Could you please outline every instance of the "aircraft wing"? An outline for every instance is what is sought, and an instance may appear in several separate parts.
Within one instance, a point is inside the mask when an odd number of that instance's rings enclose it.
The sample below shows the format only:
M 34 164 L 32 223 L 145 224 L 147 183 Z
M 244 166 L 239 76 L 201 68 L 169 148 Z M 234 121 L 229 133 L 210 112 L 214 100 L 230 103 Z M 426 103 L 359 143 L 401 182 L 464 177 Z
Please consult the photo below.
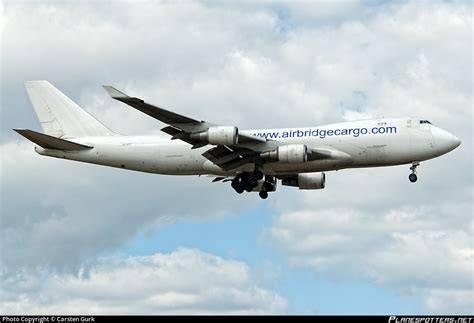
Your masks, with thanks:
M 131 97 L 111 86 L 104 86 L 104 88 L 112 98 L 122 102 L 158 120 L 169 125 L 161 130 L 173 137 L 170 139 L 180 139 L 192 145 L 192 148 L 198 148 L 209 144 L 204 140 L 200 139 L 193 135 L 207 131 L 210 128 L 220 126 L 216 124 L 195 119 L 175 113 L 148 103 L 141 99 L 135 97 Z M 248 134 L 238 133 L 238 143 L 259 143 L 266 142 L 266 139 L 261 138 Z
M 131 97 L 111 86 L 104 86 L 104 88 L 112 98 L 122 102 L 168 125 L 160 130 L 170 135 L 172 140 L 179 139 L 192 145 L 192 149 L 198 148 L 210 144 L 205 135 L 210 128 L 219 129 L 220 125 L 187 117 L 147 103 L 143 100 L 135 97 Z M 240 146 L 240 144 L 266 144 L 266 139 L 261 138 L 248 134 L 237 133 L 237 140 L 229 144 L 217 144 L 202 155 L 224 170 L 230 170 L 251 162 L 254 162 L 260 158 L 260 151 L 254 150 Z M 236 127 L 220 127 L 234 129 Z

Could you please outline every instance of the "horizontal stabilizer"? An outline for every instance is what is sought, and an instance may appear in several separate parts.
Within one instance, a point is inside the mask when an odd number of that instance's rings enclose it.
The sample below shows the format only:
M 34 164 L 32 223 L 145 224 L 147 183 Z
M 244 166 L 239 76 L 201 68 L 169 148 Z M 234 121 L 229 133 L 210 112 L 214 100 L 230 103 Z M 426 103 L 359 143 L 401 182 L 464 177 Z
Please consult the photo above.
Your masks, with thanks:
M 77 143 L 62 139 L 37 132 L 27 129 L 12 129 L 29 140 L 42 147 L 46 149 L 53 149 L 69 151 L 75 151 L 89 149 L 93 148 L 93 147 Z

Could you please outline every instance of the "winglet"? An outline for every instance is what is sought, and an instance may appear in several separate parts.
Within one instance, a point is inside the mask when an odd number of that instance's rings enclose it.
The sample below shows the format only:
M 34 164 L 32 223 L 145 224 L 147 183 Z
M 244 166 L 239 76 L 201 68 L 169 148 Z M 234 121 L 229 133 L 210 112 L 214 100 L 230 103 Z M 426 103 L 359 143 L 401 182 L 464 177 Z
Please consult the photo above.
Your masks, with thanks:
M 113 87 L 112 86 L 104 85 L 103 87 L 112 98 L 116 99 L 125 98 L 129 98 L 129 96 Z

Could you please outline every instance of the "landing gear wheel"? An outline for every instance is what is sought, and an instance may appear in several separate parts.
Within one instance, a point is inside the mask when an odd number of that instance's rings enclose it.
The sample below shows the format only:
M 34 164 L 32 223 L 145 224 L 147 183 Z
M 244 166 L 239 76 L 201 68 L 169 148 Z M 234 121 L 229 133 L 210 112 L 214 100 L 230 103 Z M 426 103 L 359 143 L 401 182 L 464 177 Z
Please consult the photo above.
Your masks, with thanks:
M 257 170 L 256 171 L 255 169 L 254 174 L 255 177 L 258 181 L 263 179 L 264 175 L 261 171 Z
M 268 198 L 268 192 L 263 190 L 259 192 L 259 194 L 260 198 L 264 199 Z
M 235 190 L 237 190 L 238 189 L 240 185 L 238 181 L 233 180 L 231 184 L 231 187 Z
M 416 161 L 414 163 L 413 161 L 411 168 L 410 166 L 410 170 L 413 172 L 409 175 L 409 178 L 410 182 L 415 183 L 417 180 L 416 169 L 420 164 L 421 163 Z
M 255 178 L 251 178 L 248 182 L 248 186 L 252 189 L 258 186 L 258 182 Z
M 242 183 L 240 183 L 240 178 L 238 177 L 236 177 L 232 180 L 231 185 L 231 186 L 238 194 L 242 194 L 244 190 Z
M 274 191 L 274 188 L 272 183 L 268 182 L 264 182 L 263 186 L 264 190 L 268 192 L 269 191 Z

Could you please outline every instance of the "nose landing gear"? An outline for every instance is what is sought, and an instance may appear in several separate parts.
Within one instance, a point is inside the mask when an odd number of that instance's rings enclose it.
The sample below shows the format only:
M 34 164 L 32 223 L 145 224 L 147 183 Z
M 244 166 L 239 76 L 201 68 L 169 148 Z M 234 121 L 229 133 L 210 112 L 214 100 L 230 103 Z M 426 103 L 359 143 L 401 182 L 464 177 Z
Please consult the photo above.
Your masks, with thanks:
M 416 168 L 421 164 L 418 162 L 413 162 L 411 168 L 410 166 L 410 170 L 413 172 L 409 175 L 409 178 L 410 182 L 415 183 L 417 181 Z

